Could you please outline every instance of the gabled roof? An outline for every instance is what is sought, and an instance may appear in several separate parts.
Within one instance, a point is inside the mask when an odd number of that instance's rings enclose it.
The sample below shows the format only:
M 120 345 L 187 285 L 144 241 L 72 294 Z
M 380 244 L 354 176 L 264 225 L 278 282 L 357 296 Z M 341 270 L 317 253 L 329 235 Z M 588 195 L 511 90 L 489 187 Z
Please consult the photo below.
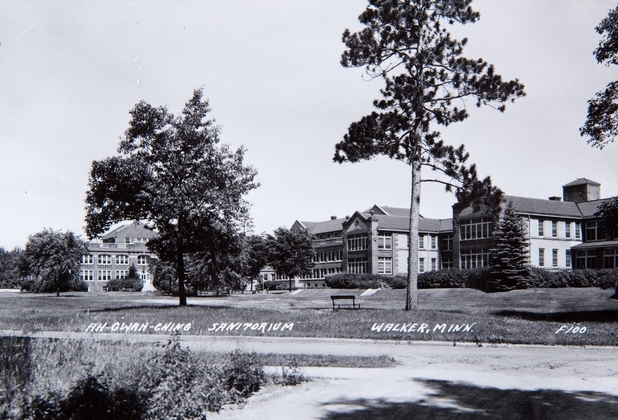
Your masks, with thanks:
M 544 199 L 540 199 L 524 197 L 505 195 L 503 200 L 506 202 L 512 202 L 517 213 L 531 215 L 541 215 L 565 217 L 581 218 L 582 216 L 577 204 L 573 202 L 555 201 Z
M 563 187 L 568 187 L 572 186 L 590 184 L 588 185 L 600 186 L 601 184 L 595 181 L 590 180 L 586 178 L 577 178 L 577 179 L 567 184 L 563 185 Z
M 131 222 L 129 223 L 123 224 L 113 229 L 105 234 L 101 236 L 101 240 L 113 238 L 124 237 L 137 237 L 134 235 L 139 234 L 140 236 L 138 237 L 151 238 L 158 236 L 156 233 L 152 231 L 145 228 L 141 223 L 137 222 Z
M 604 202 L 609 199 L 602 199 L 600 200 L 588 201 L 576 203 L 583 217 L 594 217 L 594 215 L 597 211 L 599 206 Z
M 339 218 L 337 219 L 332 219 L 327 221 L 321 222 L 305 222 L 307 221 L 298 222 L 306 228 L 311 235 L 334 232 L 342 231 L 342 223 L 347 219 L 343 218 Z

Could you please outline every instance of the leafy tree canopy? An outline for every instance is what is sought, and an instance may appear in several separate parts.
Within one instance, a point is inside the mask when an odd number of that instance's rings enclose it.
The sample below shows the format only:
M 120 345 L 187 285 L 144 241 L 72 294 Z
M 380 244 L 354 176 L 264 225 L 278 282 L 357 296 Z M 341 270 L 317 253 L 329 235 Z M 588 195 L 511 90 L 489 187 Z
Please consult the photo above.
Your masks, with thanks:
M 203 98 L 203 89 L 196 89 L 179 116 L 170 113 L 166 106 L 154 107 L 142 100 L 130 112 L 131 120 L 118 149 L 120 155 L 92 162 L 86 201 L 87 205 L 86 230 L 90 238 L 96 237 L 106 231 L 113 223 L 125 220 L 143 221 L 147 227 L 157 231 L 158 237 L 147 244 L 162 260 L 173 262 L 178 277 L 180 306 L 186 305 L 184 254 L 205 252 L 211 242 L 235 236 L 244 220 L 248 218 L 249 207 L 243 196 L 259 185 L 254 180 L 257 171 L 244 164 L 244 147 L 232 151 L 229 145 L 220 143 L 219 128 L 209 114 L 211 110 L 207 99 Z
M 475 23 L 481 15 L 470 7 L 471 0 L 369 0 L 369 5 L 358 18 L 365 28 L 355 34 L 346 29 L 342 39 L 348 49 L 342 55 L 341 64 L 345 67 L 364 67 L 370 78 L 381 78 L 385 84 L 381 91 L 382 97 L 373 102 L 376 111 L 351 124 L 342 142 L 335 146 L 334 162 L 355 162 L 383 155 L 402 161 L 411 166 L 412 184 L 410 227 L 409 283 L 406 309 L 416 308 L 417 252 L 418 221 L 420 200 L 420 183 L 430 181 L 443 183 L 447 191 L 455 190 L 458 201 L 462 206 L 485 204 L 491 208 L 498 208 L 502 192 L 492 185 L 490 178 L 478 179 L 475 165 L 466 164 L 469 157 L 463 145 L 456 147 L 444 143 L 439 132 L 431 130 L 433 124 L 446 126 L 466 119 L 469 115 L 465 105 L 465 99 L 473 99 L 477 106 L 488 105 L 504 112 L 505 103 L 525 95 L 523 85 L 517 80 L 505 81 L 495 71 L 494 67 L 482 59 L 470 59 L 463 56 L 463 49 L 468 39 L 455 40 L 447 30 L 448 25 Z M 423 165 L 439 174 L 435 179 L 420 179 Z
M 279 227 L 274 231 L 274 235 L 267 235 L 268 263 L 276 272 L 289 278 L 289 289 L 291 292 L 292 284 L 292 279 L 297 276 L 308 275 L 312 274 L 313 263 L 312 259 L 314 255 L 311 236 L 305 229 L 291 230 L 283 227 Z
M 588 100 L 588 113 L 584 126 L 580 128 L 580 135 L 588 137 L 588 143 L 595 147 L 602 149 L 618 135 L 618 81 L 612 81 L 606 86 L 605 90 L 597 93 L 594 98 Z M 618 6 L 614 9 L 610 10 L 607 17 L 596 27 L 596 31 L 602 38 L 593 54 L 598 63 L 608 66 L 613 65 L 618 65 Z
M 71 231 L 64 232 L 45 229 L 40 232 L 30 236 L 23 253 L 24 264 L 22 271 L 33 278 L 38 285 L 35 290 L 45 291 L 50 290 L 56 291 L 58 297 L 62 291 L 69 290 L 71 283 L 77 280 L 82 255 L 89 253 L 83 242 Z
M 608 233 L 614 238 L 618 238 L 618 196 L 614 196 L 602 202 L 597 209 L 595 216 L 599 217 L 603 217 L 605 221 L 605 227 Z

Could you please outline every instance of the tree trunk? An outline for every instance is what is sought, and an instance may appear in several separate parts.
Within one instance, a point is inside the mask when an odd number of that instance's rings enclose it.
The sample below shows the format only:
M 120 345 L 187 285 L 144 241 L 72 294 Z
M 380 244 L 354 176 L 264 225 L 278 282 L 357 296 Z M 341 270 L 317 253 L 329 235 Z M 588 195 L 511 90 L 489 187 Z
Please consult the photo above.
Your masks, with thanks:
M 406 311 L 418 311 L 418 263 L 419 241 L 419 223 L 420 207 L 421 185 L 421 163 L 416 161 L 411 163 L 411 202 L 410 209 L 409 232 L 408 276 L 407 279 Z
M 177 267 L 176 269 L 178 278 L 179 300 L 179 307 L 187 306 L 187 302 L 185 288 L 185 280 L 184 261 L 184 257 L 181 244 L 177 245 Z
M 292 280 L 290 275 L 289 282 L 289 290 L 291 293 L 292 289 Z

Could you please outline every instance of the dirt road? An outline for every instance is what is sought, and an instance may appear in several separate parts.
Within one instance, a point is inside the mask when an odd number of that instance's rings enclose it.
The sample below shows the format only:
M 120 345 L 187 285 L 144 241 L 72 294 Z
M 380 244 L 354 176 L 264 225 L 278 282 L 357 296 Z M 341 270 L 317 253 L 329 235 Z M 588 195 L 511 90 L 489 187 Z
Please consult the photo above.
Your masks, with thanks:
M 210 419 L 375 419 L 492 418 L 509 419 L 618 418 L 618 349 L 606 347 L 559 347 L 457 344 L 418 342 L 401 342 L 336 339 L 249 337 L 184 336 L 181 341 L 191 349 L 224 352 L 239 349 L 261 353 L 299 354 L 390 355 L 401 364 L 395 368 L 372 369 L 326 368 L 303 368 L 304 374 L 313 380 L 296 387 L 268 387 L 252 397 L 243 409 L 226 409 L 218 414 L 209 414 Z M 166 341 L 167 336 L 107 334 L 94 337 L 118 339 Z M 34 336 L 82 338 L 94 335 L 79 333 L 39 333 Z

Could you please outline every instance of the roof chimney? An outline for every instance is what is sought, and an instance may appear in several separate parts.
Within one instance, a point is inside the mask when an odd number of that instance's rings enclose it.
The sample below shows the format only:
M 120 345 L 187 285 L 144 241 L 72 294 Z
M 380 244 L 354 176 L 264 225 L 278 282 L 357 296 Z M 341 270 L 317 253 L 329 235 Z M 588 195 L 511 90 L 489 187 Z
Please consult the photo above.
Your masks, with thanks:
M 552 196 L 547 198 L 551 201 L 561 201 L 561 197 L 559 196 Z

